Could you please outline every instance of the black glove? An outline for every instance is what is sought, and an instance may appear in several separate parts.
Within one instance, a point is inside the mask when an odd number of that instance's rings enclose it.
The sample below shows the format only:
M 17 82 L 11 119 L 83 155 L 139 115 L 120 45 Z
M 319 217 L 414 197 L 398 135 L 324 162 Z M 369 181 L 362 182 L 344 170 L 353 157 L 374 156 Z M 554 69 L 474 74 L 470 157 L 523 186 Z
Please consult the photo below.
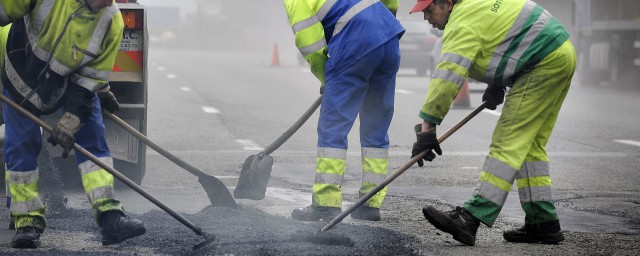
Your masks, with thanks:
M 320 94 L 322 95 L 324 93 L 324 89 L 325 85 L 323 83 L 320 88 Z
M 421 153 L 427 150 L 430 151 L 424 155 L 421 159 L 417 161 L 419 167 L 421 167 L 425 164 L 423 160 L 431 161 L 437 156 L 432 152 L 435 151 L 438 155 L 442 155 L 442 151 L 439 145 L 436 135 L 436 129 L 435 125 L 430 131 L 421 132 L 422 124 L 417 124 L 414 128 L 417 137 L 417 141 L 413 145 L 412 154 L 412 158 Z
M 76 115 L 66 112 L 63 115 L 53 128 L 53 130 L 50 137 L 46 140 L 55 146 L 58 144 L 63 148 L 63 152 L 62 157 L 67 158 L 70 151 L 73 147 L 75 142 L 74 135 L 81 127 L 80 119 Z
M 97 93 L 98 96 L 100 101 L 101 107 L 111 113 L 115 114 L 119 109 L 119 104 L 115 96 L 111 91 L 106 91 L 108 92 L 101 92 Z
M 487 104 L 486 108 L 491 110 L 495 110 L 497 106 L 503 103 L 504 102 L 505 92 L 505 87 L 500 86 L 496 87 L 492 86 L 488 86 L 485 91 L 482 97 L 482 100 L 487 102 Z

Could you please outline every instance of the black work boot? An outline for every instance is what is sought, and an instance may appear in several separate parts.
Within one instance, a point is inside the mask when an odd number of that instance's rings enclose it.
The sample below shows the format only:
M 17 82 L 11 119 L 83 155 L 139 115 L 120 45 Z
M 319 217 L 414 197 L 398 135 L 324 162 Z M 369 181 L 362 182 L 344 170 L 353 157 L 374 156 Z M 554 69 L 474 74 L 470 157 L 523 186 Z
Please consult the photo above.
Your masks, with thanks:
M 107 245 L 121 242 L 133 237 L 135 237 L 144 234 L 146 231 L 144 224 L 139 220 L 128 217 L 124 212 L 117 210 L 102 212 L 98 218 L 101 229 L 102 239 L 102 245 Z
M 480 223 L 480 222 L 465 209 L 461 207 L 456 207 L 456 209 L 451 211 L 445 212 L 444 213 L 437 210 L 431 206 L 427 206 L 422 209 L 422 211 L 427 220 L 435 227 L 440 230 L 453 235 L 453 238 L 458 241 L 467 245 L 475 245 L 475 236 Z
M 558 221 L 554 221 L 533 225 L 525 225 L 520 228 L 503 232 L 503 236 L 505 240 L 509 242 L 522 243 L 535 243 L 552 244 L 556 244 L 565 240 L 563 235 L 560 230 L 560 226 Z
M 311 221 L 326 220 L 330 220 L 342 213 L 341 209 L 337 207 L 326 207 L 310 205 L 304 208 L 298 208 L 293 210 L 291 216 L 294 220 Z
M 33 227 L 28 226 L 26 227 L 18 228 L 16 232 L 12 239 L 11 246 L 13 248 L 37 248 L 40 243 L 40 236 L 43 230 Z
M 378 221 L 381 219 L 380 214 L 380 210 L 377 208 L 370 207 L 366 206 L 361 206 L 357 208 L 351 213 L 351 217 L 355 219 L 359 219 L 371 221 Z

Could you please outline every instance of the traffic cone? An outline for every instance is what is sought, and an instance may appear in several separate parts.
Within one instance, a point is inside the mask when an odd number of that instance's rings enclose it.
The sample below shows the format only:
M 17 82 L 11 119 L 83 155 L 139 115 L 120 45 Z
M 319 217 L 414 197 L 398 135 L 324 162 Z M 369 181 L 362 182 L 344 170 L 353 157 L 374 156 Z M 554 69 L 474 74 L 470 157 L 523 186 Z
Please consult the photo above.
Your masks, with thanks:
M 273 48 L 272 57 L 271 66 L 279 66 L 279 57 L 277 45 L 275 42 Z
M 468 80 L 465 79 L 460 91 L 454 101 L 451 107 L 451 108 L 460 109 L 466 109 L 471 108 L 470 99 L 469 87 Z

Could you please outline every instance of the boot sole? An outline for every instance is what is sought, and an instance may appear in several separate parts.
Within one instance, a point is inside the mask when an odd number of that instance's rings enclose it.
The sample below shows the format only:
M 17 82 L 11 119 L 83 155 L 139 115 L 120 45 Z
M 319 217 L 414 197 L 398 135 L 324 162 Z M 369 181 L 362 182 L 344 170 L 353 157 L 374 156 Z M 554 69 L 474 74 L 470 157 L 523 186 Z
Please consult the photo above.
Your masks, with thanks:
M 454 228 L 448 228 L 447 226 L 452 226 L 451 221 L 447 218 L 439 218 L 441 214 L 440 212 L 430 213 L 428 208 L 423 208 L 422 211 L 425 217 L 433 226 L 442 231 L 448 233 L 452 235 L 454 239 L 464 244 L 473 246 L 475 243 L 475 238 L 471 236 L 463 234 L 465 231 L 460 229 Z M 446 226 L 442 224 L 442 223 L 450 224 Z M 433 207 L 434 211 L 437 211 Z
M 11 243 L 11 247 L 14 248 L 31 248 L 35 249 L 36 248 L 40 245 L 40 241 L 38 240 L 34 241 L 30 240 L 18 240 L 16 241 L 12 241 Z
M 504 234 L 503 237 L 507 242 L 520 243 L 532 243 L 553 244 L 557 244 L 565 240 L 564 236 L 561 232 L 557 234 L 540 235 L 528 236 L 517 236 L 509 238 L 507 238 Z
M 146 233 L 146 229 L 143 224 L 139 226 L 133 227 L 132 229 L 126 230 L 118 233 L 114 233 L 102 234 L 102 237 L 101 241 L 103 246 L 118 243 L 134 237 L 139 236 L 145 233 Z

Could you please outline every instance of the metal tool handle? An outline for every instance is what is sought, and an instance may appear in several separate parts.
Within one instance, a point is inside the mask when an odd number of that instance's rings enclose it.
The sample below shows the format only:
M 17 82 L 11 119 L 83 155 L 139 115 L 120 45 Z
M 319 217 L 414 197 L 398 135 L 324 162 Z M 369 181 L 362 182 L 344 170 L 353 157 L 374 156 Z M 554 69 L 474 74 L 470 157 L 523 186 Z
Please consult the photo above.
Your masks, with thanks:
M 333 219 L 319 231 L 323 232 L 331 228 L 335 225 L 340 222 L 348 215 L 360 206 L 378 192 L 402 174 L 408 169 L 412 166 L 425 155 L 430 151 L 428 150 L 417 155 L 412 158 L 398 170 L 390 176 L 388 177 L 380 184 L 367 194 L 362 197 L 353 205 L 345 211 L 340 214 Z M 482 104 L 475 109 L 469 114 L 437 139 L 440 144 L 443 142 L 450 136 L 485 108 L 487 103 L 483 102 Z
M 208 238 L 208 235 L 202 231 L 203 230 L 191 222 L 145 191 L 141 187 L 119 172 L 99 159 L 94 155 L 76 143 L 74 143 L 74 149 L 102 168 L 107 171 L 154 204 L 191 229 L 198 235 Z M 0 100 L 12 107 L 40 126 L 49 133 L 52 133 L 53 129 L 47 124 L 39 118 L 34 115 L 2 94 L 0 94 Z
M 273 143 L 263 150 L 264 154 L 268 155 L 272 153 L 280 147 L 285 142 L 304 124 L 320 105 L 322 100 L 322 94 L 297 121 L 284 133 L 275 141 Z
M 115 115 L 105 110 L 102 110 L 103 115 L 108 117 L 135 137 L 151 148 L 177 165 L 181 167 L 191 173 L 199 177 L 207 176 L 207 174 L 197 168 L 182 160 L 176 156 L 166 150 L 165 150 L 150 140 L 143 134 L 138 131 L 132 127 L 124 121 Z

